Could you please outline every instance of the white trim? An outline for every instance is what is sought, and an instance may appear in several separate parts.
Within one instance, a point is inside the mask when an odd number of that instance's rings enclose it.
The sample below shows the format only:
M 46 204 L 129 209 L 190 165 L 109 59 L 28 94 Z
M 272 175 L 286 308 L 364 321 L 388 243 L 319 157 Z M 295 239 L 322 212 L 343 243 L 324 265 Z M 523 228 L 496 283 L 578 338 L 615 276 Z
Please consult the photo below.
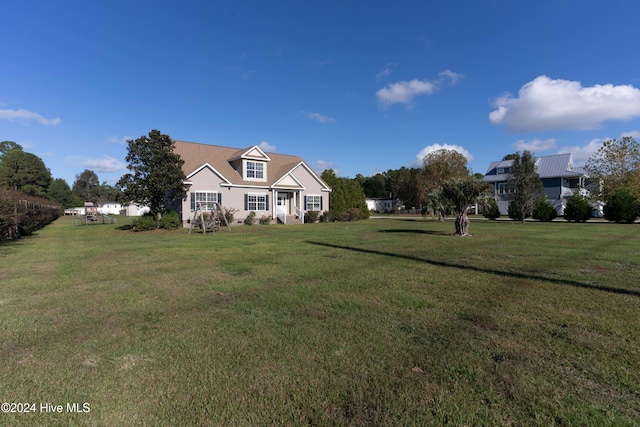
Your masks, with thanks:
M 208 168 L 222 179 L 228 184 L 232 183 L 222 174 L 218 171 L 211 165 L 208 162 L 203 164 L 198 168 L 186 176 L 187 179 L 191 178 L 205 168 Z
M 292 172 L 300 166 L 304 167 L 319 184 L 323 187 L 320 191 L 325 191 L 330 192 L 332 191 L 330 187 L 323 180 L 303 161 L 301 161 L 285 174 L 282 176 L 286 176 L 287 174 L 291 174 L 294 176 Z
M 291 178 L 301 187 L 294 189 L 299 190 L 303 190 L 307 189 L 305 187 L 296 176 L 292 173 L 293 169 L 292 170 L 283 175 L 282 177 L 272 184 L 272 187 L 277 187 L 278 183 L 285 179 L 286 177 L 290 177 Z M 292 187 L 281 187 L 281 189 L 290 188 L 294 188 Z
M 243 180 L 248 181 L 267 182 L 267 164 L 264 160 L 246 159 L 242 159 L 242 170 Z M 262 167 L 262 178 L 252 177 L 247 176 L 248 168 L 248 163 L 252 162 L 254 166 L 261 165 Z M 258 172 L 257 168 L 255 168 L 254 173 Z
M 257 145 L 254 145 L 246 150 L 239 156 L 234 157 L 228 160 L 233 161 L 239 159 L 260 159 L 264 161 L 271 161 L 270 157 Z M 249 152 L 253 151 L 255 150 L 259 151 L 261 157 L 253 156 L 248 155 Z

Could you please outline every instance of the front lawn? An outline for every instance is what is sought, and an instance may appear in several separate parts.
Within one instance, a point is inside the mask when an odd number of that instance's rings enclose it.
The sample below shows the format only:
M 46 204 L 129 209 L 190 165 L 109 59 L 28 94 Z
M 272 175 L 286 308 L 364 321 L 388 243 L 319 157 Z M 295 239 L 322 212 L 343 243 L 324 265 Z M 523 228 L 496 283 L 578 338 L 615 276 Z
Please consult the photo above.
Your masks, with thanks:
M 640 423 L 640 230 L 637 225 L 472 221 L 470 238 L 453 238 L 454 225 L 416 219 L 373 219 L 361 222 L 282 226 L 240 226 L 211 235 L 164 232 L 136 233 L 122 230 L 122 225 L 73 226 L 68 218 L 61 218 L 32 236 L 0 246 L 0 401 L 35 403 L 34 413 L 0 413 L 0 425 L 220 425 L 231 426 L 278 425 L 636 425 Z M 63 405 L 63 413 L 49 413 L 46 404 Z

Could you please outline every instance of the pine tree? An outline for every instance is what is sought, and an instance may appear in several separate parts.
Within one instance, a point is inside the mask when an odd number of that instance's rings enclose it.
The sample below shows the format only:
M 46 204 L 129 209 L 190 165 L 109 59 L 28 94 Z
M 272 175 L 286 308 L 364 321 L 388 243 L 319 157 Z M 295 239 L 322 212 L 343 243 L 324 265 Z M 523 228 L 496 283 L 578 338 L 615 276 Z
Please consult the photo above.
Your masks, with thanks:
M 527 217 L 531 215 L 534 209 L 539 202 L 543 195 L 543 185 L 540 176 L 536 171 L 534 159 L 530 152 L 525 150 L 522 154 L 516 153 L 513 160 L 512 167 L 512 173 L 508 181 L 514 190 L 509 208 L 509 216 L 514 219 L 519 220 L 523 223 Z

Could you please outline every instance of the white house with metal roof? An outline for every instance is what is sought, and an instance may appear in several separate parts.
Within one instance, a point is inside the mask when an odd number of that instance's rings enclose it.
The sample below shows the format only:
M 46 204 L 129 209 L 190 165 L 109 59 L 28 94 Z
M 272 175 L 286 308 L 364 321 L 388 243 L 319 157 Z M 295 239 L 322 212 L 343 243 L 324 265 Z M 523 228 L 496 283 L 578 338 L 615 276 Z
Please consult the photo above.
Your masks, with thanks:
M 536 170 L 542 180 L 544 193 L 549 201 L 555 208 L 558 214 L 562 215 L 567 202 L 568 198 L 584 187 L 587 176 L 583 168 L 574 166 L 571 153 L 534 157 Z M 512 171 L 513 160 L 492 161 L 484 177 L 484 181 L 493 184 L 495 199 L 502 214 L 507 214 L 510 196 L 514 189 L 507 183 Z

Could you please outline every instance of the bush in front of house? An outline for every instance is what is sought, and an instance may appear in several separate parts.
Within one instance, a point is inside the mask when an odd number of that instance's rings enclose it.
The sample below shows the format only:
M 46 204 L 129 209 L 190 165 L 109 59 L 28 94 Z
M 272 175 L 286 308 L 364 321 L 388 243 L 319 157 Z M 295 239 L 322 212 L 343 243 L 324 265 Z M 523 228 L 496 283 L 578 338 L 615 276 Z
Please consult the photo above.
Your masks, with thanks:
M 136 232 L 149 231 L 156 229 L 158 225 L 158 221 L 153 217 L 155 216 L 145 214 L 145 215 L 139 217 L 133 220 L 131 224 L 131 230 Z
M 491 220 L 495 220 L 501 216 L 499 208 L 495 199 L 491 198 L 488 201 L 487 206 L 483 214 L 484 217 Z
M 271 217 L 269 216 L 262 216 L 259 220 L 259 224 L 264 225 L 270 225 L 271 223 Z
M 232 224 L 234 220 L 234 214 L 239 211 L 238 210 L 234 208 L 232 208 L 222 207 L 223 214 L 227 222 L 227 224 Z M 219 222 L 224 222 L 223 218 L 219 217 Z
M 577 193 L 568 199 L 567 204 L 564 210 L 564 217 L 566 221 L 585 222 L 591 218 L 592 209 L 588 200 L 583 196 Z
M 638 199 L 625 188 L 621 188 L 615 193 L 607 199 L 604 208 L 604 216 L 607 220 L 622 223 L 633 223 L 638 216 L 639 208 Z
M 177 212 L 173 211 L 169 211 L 164 213 L 160 219 L 159 224 L 159 228 L 170 230 L 174 230 L 180 228 L 182 224 L 180 217 Z
M 247 225 L 253 225 L 255 221 L 256 213 L 252 211 L 252 213 L 251 211 L 244 220 L 244 224 Z
M 550 202 L 543 198 L 534 209 L 533 214 L 532 212 L 532 217 L 540 221 L 547 222 L 551 221 L 557 217 L 557 213 L 556 210 Z
M 320 215 L 320 211 L 307 211 L 304 216 L 304 222 L 307 223 L 315 223 L 318 219 Z
M 319 217 L 319 222 L 326 223 L 327 223 L 332 221 L 332 216 L 330 212 L 331 211 L 324 211 Z

